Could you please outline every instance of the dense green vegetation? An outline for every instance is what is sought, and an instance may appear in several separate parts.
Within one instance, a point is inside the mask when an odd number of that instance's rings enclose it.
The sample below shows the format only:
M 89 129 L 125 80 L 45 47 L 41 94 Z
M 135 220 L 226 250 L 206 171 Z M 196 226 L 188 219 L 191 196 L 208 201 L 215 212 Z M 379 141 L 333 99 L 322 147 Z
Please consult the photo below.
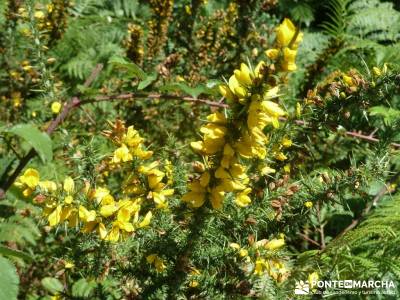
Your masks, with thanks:
M 400 295 L 400 194 L 398 190 L 400 166 L 400 8 L 398 1 L 360 0 L 231 0 L 3 0 L 0 6 L 0 299 L 298 299 L 398 299 Z M 392 282 L 394 287 L 325 288 L 316 283 L 335 280 L 376 281 Z M 294 294 L 300 283 L 309 288 L 308 296 Z

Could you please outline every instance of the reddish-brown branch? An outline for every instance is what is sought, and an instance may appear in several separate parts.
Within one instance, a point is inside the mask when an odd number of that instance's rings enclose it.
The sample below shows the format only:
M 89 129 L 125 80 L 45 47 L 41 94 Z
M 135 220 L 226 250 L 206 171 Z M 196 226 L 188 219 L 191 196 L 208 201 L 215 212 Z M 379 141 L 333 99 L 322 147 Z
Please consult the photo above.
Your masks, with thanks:
M 365 134 L 353 131 L 348 131 L 344 132 L 345 135 L 359 139 L 365 140 L 371 142 L 379 142 L 379 139 L 378 139 L 373 136 L 376 132 L 379 129 L 375 129 L 371 134 L 367 135 L 365 135 Z M 305 121 L 301 120 L 294 120 L 292 121 L 298 125 L 306 126 L 307 124 Z M 390 145 L 395 148 L 400 148 L 400 144 L 398 143 L 391 143 Z M 280 120 L 283 121 L 287 121 L 287 119 L 281 117 Z
M 377 204 L 381 199 L 388 191 L 391 184 L 395 182 L 400 176 L 400 172 L 399 172 L 395 174 L 385 186 L 380 189 L 380 190 L 375 196 L 371 203 L 368 204 L 365 208 L 361 214 L 359 218 L 353 220 L 351 224 L 342 231 L 338 236 L 338 237 L 342 236 L 349 231 L 356 227 L 365 217 L 370 211 L 371 209 L 377 205 Z
M 215 107 L 227 108 L 229 106 L 224 103 L 211 101 L 206 99 L 202 99 L 177 95 L 159 94 L 151 93 L 153 94 L 139 93 L 124 93 L 126 94 L 112 95 L 104 95 L 98 96 L 93 99 L 86 100 L 82 100 L 82 104 L 93 103 L 103 101 L 123 100 L 142 99 L 158 99 L 179 100 L 204 104 Z
M 20 160 L 18 165 L 13 172 L 2 185 L 0 189 L 0 200 L 5 196 L 5 194 L 31 159 L 36 156 L 36 152 L 33 148 Z M 80 104 L 79 98 L 75 96 L 69 102 L 65 103 L 61 112 L 50 124 L 46 131 L 47 134 L 51 135 L 54 131 L 65 119 L 73 108 L 74 108 Z M 101 71 L 104 65 L 100 64 L 96 66 L 96 67 L 88 78 L 84 83 L 84 87 L 89 87 L 96 78 Z
M 78 96 L 72 97 L 70 101 L 65 103 L 61 112 L 50 124 L 46 130 L 46 131 L 50 136 L 55 130 L 67 117 L 74 108 L 87 104 L 105 101 L 123 100 L 142 99 L 160 99 L 179 100 L 205 104 L 214 107 L 227 108 L 230 106 L 222 101 L 216 102 L 210 100 L 184 96 L 163 94 L 157 94 L 153 93 L 149 94 L 143 93 L 124 93 L 126 94 L 110 95 L 102 95 L 98 96 L 93 99 L 80 100 Z M 0 200 L 4 197 L 6 192 L 10 187 L 27 164 L 32 158 L 36 156 L 36 151 L 32 149 L 23 157 L 22 157 L 17 167 L 7 180 L 3 183 L 0 189 Z M 369 135 L 365 135 L 357 132 L 346 131 L 345 135 L 352 137 L 365 140 L 371 142 L 379 142 L 379 139 L 373 137 L 374 132 Z M 90 76 L 86 80 L 83 87 L 89 87 L 101 71 L 104 65 L 99 64 L 92 72 Z M 306 122 L 299 120 L 292 120 L 299 125 L 306 125 Z M 396 143 L 391 143 L 392 147 L 400 148 L 400 144 Z M 281 118 L 282 121 L 288 121 L 284 118 Z
M 306 235 L 302 233 L 299 233 L 297 234 L 305 240 L 315 245 L 320 248 L 321 248 L 321 245 L 316 241 L 310 238 Z
M 354 137 L 360 139 L 361 139 L 372 142 L 379 142 L 379 139 L 376 138 L 371 135 L 365 135 L 361 133 L 355 132 L 346 132 L 346 135 L 349 136 Z M 400 148 L 400 144 L 398 143 L 391 143 L 391 147 L 392 146 L 396 148 Z

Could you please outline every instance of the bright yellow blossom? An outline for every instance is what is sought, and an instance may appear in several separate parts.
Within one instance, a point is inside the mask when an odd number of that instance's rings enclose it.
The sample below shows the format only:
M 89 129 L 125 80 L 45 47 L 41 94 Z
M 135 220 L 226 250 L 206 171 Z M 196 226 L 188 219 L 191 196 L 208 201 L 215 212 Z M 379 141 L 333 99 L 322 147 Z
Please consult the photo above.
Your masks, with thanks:
M 265 248 L 268 250 L 276 250 L 284 246 L 285 245 L 285 241 L 284 238 L 281 238 L 277 239 L 273 239 L 266 243 Z
M 75 185 L 73 179 L 70 177 L 66 177 L 64 180 L 63 186 L 64 192 L 65 190 L 68 194 L 72 194 L 74 193 Z
M 128 148 L 125 144 L 122 144 L 121 147 L 120 147 L 114 151 L 114 155 L 112 159 L 113 164 L 114 163 L 127 162 L 132 160 L 133 158 L 133 157 Z
M 308 208 L 312 208 L 313 206 L 313 202 L 309 201 L 306 201 L 304 204 L 305 207 Z
M 163 272 L 166 268 L 166 267 L 163 260 L 156 254 L 151 254 L 147 256 L 146 259 L 148 263 L 154 265 L 154 268 L 155 266 L 157 272 Z
M 296 28 L 292 22 L 289 19 L 285 18 L 281 24 L 277 27 L 276 32 L 276 36 L 278 45 L 283 48 L 289 46 L 291 42 L 292 43 L 291 48 L 296 49 L 301 41 L 303 37 L 303 33 L 299 32 L 296 37 Z
M 51 104 L 51 109 L 54 114 L 58 114 L 60 112 L 62 105 L 60 102 L 56 101 Z

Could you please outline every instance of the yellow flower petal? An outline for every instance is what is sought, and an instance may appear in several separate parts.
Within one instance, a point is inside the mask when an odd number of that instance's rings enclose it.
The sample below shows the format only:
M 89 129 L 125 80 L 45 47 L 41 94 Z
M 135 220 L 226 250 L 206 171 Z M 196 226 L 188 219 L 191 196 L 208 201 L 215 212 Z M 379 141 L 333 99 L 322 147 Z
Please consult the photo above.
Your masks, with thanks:
M 280 248 L 284 246 L 285 244 L 285 242 L 283 238 L 279 238 L 281 239 L 273 239 L 266 244 L 265 247 L 268 250 L 275 250 Z
M 58 205 L 54 211 L 48 216 L 49 226 L 53 227 L 60 223 L 61 218 L 62 206 Z
M 151 221 L 152 216 L 152 212 L 150 211 L 149 211 L 144 218 L 139 224 L 140 229 L 141 228 L 149 225 Z
M 55 101 L 55 103 L 54 101 L 51 105 L 51 109 L 54 114 L 58 114 L 60 111 L 62 106 L 60 102 Z
M 63 186 L 64 190 L 65 191 L 69 194 L 70 194 L 74 193 L 75 185 L 73 179 L 70 177 L 66 177 L 64 180 Z

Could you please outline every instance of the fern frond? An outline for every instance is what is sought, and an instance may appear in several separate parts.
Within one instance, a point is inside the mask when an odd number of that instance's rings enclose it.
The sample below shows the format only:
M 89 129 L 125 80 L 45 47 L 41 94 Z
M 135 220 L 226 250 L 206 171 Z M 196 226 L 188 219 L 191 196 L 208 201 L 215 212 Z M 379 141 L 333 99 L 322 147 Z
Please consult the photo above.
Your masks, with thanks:
M 347 33 L 371 40 L 385 42 L 394 42 L 400 40 L 400 13 L 394 9 L 392 3 L 382 3 L 371 1 L 359 0 L 352 4 L 349 9 L 352 14 L 347 29 Z
M 348 0 L 332 0 L 326 5 L 329 11 L 328 16 L 330 20 L 323 23 L 321 26 L 327 34 L 332 36 L 336 38 L 340 38 L 344 35 L 347 25 L 347 19 L 349 14 L 348 5 L 350 1 Z

